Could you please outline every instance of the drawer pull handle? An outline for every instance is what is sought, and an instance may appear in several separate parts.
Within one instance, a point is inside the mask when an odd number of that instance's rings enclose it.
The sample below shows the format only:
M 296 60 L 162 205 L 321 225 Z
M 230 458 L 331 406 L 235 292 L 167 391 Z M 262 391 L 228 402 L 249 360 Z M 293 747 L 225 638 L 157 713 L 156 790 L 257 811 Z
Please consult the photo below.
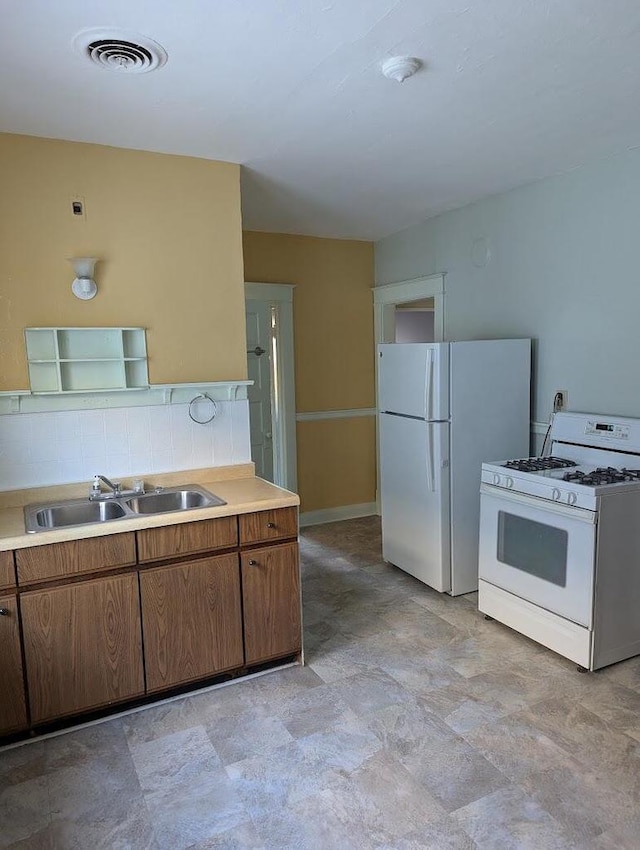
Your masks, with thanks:
M 257 566 L 258 564 L 259 563 L 255 560 L 251 559 L 249 561 L 249 565 L 252 566 Z
M 271 529 L 275 529 L 276 528 L 276 524 L 273 522 L 268 522 L 267 524 L 267 528 Z
M 9 609 L 5 608 L 0 608 L 0 616 L 8 616 L 11 614 L 10 613 Z

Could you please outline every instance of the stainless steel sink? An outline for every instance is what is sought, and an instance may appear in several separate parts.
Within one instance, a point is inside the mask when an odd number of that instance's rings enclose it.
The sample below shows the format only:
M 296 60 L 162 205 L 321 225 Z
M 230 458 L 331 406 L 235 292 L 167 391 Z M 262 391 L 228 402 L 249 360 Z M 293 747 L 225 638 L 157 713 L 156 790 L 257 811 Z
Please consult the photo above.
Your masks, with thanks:
M 55 529 L 107 522 L 139 516 L 182 511 L 224 505 L 226 502 L 198 485 L 187 485 L 182 487 L 160 488 L 152 492 L 131 497 L 109 498 L 97 500 L 81 499 L 67 500 L 49 504 L 45 503 L 26 506 L 24 510 L 26 531 L 30 533 Z
M 36 505 L 25 508 L 25 519 L 27 531 L 31 532 L 117 520 L 128 515 L 126 508 L 116 501 L 108 501 L 92 502 L 87 499 L 71 500 L 47 506 Z
M 187 510 L 227 504 L 222 499 L 197 486 L 193 485 L 188 487 L 163 489 L 159 492 L 153 492 L 127 499 L 125 503 L 131 510 L 138 514 L 152 514 Z

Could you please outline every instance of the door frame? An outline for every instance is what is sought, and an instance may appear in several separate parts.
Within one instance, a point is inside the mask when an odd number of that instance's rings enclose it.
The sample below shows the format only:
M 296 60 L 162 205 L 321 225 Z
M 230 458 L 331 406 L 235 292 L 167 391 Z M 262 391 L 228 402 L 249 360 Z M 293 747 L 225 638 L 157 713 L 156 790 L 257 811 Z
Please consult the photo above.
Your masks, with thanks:
M 375 343 L 394 342 L 395 323 L 394 318 L 396 305 L 432 297 L 434 301 L 434 342 L 444 341 L 444 274 L 437 274 L 426 277 L 396 282 L 373 287 Z
M 444 312 L 445 274 L 435 274 L 429 276 L 390 283 L 373 287 L 374 330 L 375 394 L 377 410 L 378 408 L 378 368 L 377 343 L 395 342 L 395 313 L 396 305 L 433 297 L 434 307 L 434 342 L 444 341 L 445 329 Z M 380 459 L 379 426 L 376 430 L 376 468 L 377 474 L 376 497 L 377 513 L 380 514 Z
M 294 342 L 293 337 L 293 295 L 294 285 L 286 284 L 273 284 L 258 282 L 245 282 L 245 300 L 256 300 L 265 302 L 275 309 L 277 318 L 275 331 L 276 345 L 278 355 L 276 365 L 270 356 L 272 387 L 274 376 L 280 392 L 276 397 L 277 410 L 272 410 L 272 426 L 274 453 L 274 471 L 275 483 L 293 492 L 297 492 L 297 457 L 296 434 L 295 396 Z

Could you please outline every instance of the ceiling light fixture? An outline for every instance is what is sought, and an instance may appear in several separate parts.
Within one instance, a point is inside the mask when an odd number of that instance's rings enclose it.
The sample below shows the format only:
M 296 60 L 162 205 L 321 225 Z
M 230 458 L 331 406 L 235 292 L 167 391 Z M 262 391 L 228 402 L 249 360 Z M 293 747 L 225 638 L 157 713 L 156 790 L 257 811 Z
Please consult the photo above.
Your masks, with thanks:
M 383 64 L 381 69 L 384 76 L 400 83 L 412 76 L 422 67 L 422 62 L 418 59 L 414 57 L 402 56 L 388 58 Z

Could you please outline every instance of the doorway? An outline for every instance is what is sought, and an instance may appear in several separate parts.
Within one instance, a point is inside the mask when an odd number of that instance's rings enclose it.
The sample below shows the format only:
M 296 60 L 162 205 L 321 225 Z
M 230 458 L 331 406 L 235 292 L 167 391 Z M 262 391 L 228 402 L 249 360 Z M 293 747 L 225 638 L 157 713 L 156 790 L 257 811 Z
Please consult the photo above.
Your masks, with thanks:
M 256 475 L 295 492 L 297 487 L 296 454 L 293 319 L 292 305 L 293 286 L 281 284 L 245 283 L 245 305 L 247 340 L 247 360 L 248 378 L 254 382 L 248 389 L 250 425 L 251 455 L 256 468 Z
M 428 341 L 440 342 L 444 340 L 444 274 L 432 275 L 432 276 L 378 286 L 373 289 L 375 335 L 375 343 L 396 342 L 396 317 L 398 312 L 404 309 L 421 308 L 422 304 L 426 310 L 428 304 L 433 317 L 433 339 Z
M 275 465 L 272 421 L 276 406 L 273 398 L 277 390 L 277 376 L 271 375 L 275 355 L 273 336 L 273 322 L 272 309 L 269 304 L 261 300 L 247 299 L 245 304 L 247 348 L 247 367 L 248 377 L 253 383 L 248 389 L 251 454 L 257 476 L 273 482 Z
M 429 298 L 402 303 L 395 305 L 395 343 L 418 343 L 434 341 L 434 298 Z

